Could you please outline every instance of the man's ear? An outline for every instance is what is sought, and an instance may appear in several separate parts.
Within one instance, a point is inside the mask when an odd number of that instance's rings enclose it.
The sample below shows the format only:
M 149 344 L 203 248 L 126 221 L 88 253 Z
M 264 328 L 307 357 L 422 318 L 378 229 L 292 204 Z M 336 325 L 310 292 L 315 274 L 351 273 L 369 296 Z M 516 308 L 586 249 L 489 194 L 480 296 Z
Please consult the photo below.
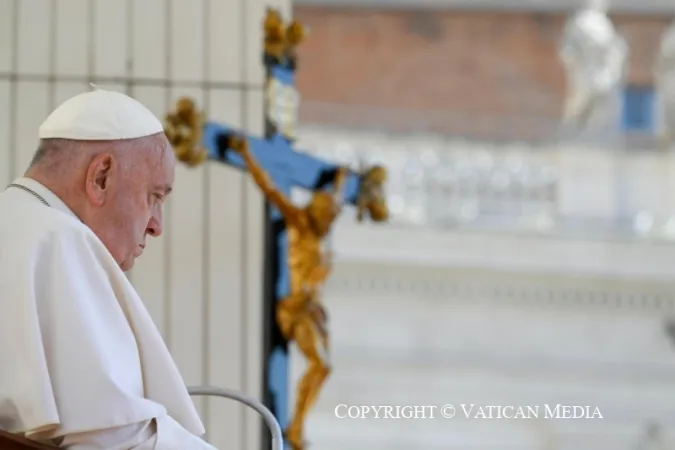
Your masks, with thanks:
M 98 206 L 104 205 L 110 186 L 113 181 L 113 176 L 116 170 L 116 162 L 113 156 L 108 153 L 103 153 L 98 155 L 93 158 L 89 166 L 86 174 L 85 185 L 86 192 L 91 202 Z

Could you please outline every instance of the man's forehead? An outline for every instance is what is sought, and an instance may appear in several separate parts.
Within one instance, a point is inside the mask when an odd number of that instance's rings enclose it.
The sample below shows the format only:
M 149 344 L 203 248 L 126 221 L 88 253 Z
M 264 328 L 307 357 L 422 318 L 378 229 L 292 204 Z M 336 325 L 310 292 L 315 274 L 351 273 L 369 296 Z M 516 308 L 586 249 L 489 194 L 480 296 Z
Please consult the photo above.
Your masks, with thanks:
M 144 177 L 148 182 L 153 190 L 163 192 L 167 194 L 172 191 L 175 177 L 175 163 L 170 146 L 162 151 L 144 153 L 146 163 L 144 168 L 138 168 L 146 173 Z

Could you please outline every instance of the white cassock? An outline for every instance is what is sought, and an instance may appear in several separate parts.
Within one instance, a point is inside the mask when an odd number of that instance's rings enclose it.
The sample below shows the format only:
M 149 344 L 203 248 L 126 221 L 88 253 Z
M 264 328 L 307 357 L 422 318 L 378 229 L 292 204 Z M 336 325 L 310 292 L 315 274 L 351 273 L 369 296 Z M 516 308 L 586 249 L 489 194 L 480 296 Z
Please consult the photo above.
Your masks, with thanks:
M 57 196 L 40 184 L 30 179 L 22 178 L 16 181 L 46 199 L 48 207 L 32 194 L 16 187 L 8 187 L 0 196 L 0 428 L 76 450 L 94 449 L 119 450 L 165 450 L 215 449 L 200 437 L 204 429 L 177 368 L 155 325 L 131 284 L 97 236 L 77 218 Z

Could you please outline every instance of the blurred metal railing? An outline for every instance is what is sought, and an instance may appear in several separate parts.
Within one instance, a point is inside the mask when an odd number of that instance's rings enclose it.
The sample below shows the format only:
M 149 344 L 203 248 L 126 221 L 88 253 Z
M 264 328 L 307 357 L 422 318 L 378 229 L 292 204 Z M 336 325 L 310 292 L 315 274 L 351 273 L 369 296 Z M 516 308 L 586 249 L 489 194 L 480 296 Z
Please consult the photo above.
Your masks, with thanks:
M 602 236 L 622 239 L 635 237 L 665 239 L 675 239 L 675 211 L 671 211 L 670 170 L 675 175 L 675 161 L 667 150 L 655 151 L 627 150 L 611 147 L 611 140 L 596 142 L 587 139 L 546 143 L 510 142 L 492 143 L 429 133 L 391 133 L 377 129 L 364 131 L 345 127 L 303 125 L 298 128 L 298 148 L 358 170 L 364 164 L 382 164 L 387 168 L 389 175 L 386 188 L 392 223 L 408 226 L 542 232 L 580 237 Z M 566 208 L 570 207 L 570 196 L 592 197 L 592 191 L 583 194 L 574 189 L 582 166 L 584 186 L 607 193 L 601 201 L 613 203 L 615 210 L 587 216 L 563 212 L 561 197 L 565 196 Z M 606 210 L 607 203 L 598 205 L 597 210 Z M 586 159 L 595 161 L 595 166 L 588 166 Z M 580 202 L 588 205 L 587 199 L 579 198 Z
M 188 387 L 188 391 L 191 396 L 212 396 L 230 399 L 242 403 L 258 412 L 263 418 L 271 433 L 272 439 L 272 450 L 283 450 L 283 434 L 280 425 L 270 410 L 260 402 L 253 398 L 239 392 L 221 388 L 206 386 L 194 386 Z
M 391 222 L 410 225 L 448 227 L 488 220 L 497 221 L 514 218 L 537 221 L 545 228 L 557 211 L 557 168 L 549 155 L 539 155 L 526 145 L 514 145 L 510 150 L 485 144 L 478 145 L 455 140 L 419 136 L 399 140 L 395 137 L 363 138 L 349 132 L 335 133 L 331 141 L 331 131 L 314 133 L 301 128 L 297 145 L 302 149 L 339 163 L 349 165 L 358 170 L 359 164 L 383 164 L 388 170 L 387 192 Z

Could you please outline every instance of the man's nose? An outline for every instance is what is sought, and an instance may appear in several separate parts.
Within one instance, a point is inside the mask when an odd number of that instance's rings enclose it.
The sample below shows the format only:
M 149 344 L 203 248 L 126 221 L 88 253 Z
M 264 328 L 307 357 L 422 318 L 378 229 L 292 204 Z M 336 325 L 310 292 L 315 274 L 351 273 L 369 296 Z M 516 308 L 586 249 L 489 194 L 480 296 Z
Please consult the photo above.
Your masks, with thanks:
M 148 224 L 146 231 L 148 235 L 155 237 L 159 237 L 161 234 L 163 230 L 161 219 L 157 220 L 159 219 L 152 218 Z
M 157 237 L 161 235 L 161 231 L 160 227 L 154 226 L 149 226 L 147 229 L 147 234 L 154 237 Z

